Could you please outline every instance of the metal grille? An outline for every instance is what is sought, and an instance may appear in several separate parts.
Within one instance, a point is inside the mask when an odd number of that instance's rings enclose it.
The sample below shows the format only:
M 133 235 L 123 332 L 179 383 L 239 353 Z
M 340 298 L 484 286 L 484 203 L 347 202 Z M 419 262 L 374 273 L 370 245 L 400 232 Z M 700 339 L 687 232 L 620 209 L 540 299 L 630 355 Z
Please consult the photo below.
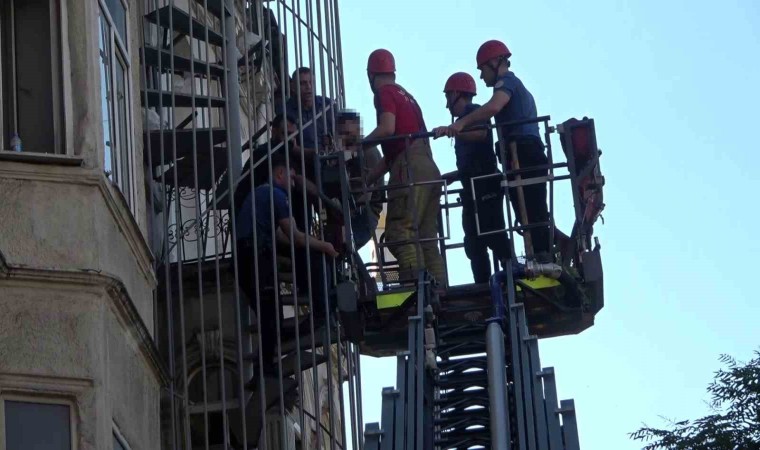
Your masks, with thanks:
M 356 449 L 362 427 L 358 347 L 344 340 L 329 294 L 339 280 L 349 279 L 357 263 L 351 254 L 333 259 L 310 248 L 312 241 L 330 239 L 339 247 L 347 232 L 339 224 L 345 210 L 325 212 L 327 184 L 321 170 L 308 171 L 307 156 L 296 150 L 313 141 L 316 168 L 327 167 L 336 111 L 344 105 L 338 6 L 335 0 L 248 1 L 240 0 L 145 0 L 141 51 L 144 152 L 152 243 L 160 285 L 156 293 L 157 341 L 172 378 L 162 397 L 162 447 L 167 449 L 346 448 L 346 417 L 350 418 Z M 260 172 L 273 179 L 272 154 L 285 154 L 286 165 L 312 181 L 322 195 L 312 201 L 304 190 L 288 185 L 289 215 L 303 215 L 306 249 L 294 246 L 298 233 L 291 228 L 287 245 L 257 251 L 263 222 L 274 232 L 275 188 L 268 184 L 270 207 L 266 218 L 251 219 L 253 248 L 239 246 L 242 211 L 233 194 L 246 186 L 256 190 Z M 284 142 L 276 143 L 270 123 L 278 110 L 290 111 L 298 119 L 295 129 Z M 264 362 L 261 332 L 275 322 L 274 362 Z M 305 66 L 313 74 L 312 84 L 289 83 L 291 73 Z M 255 313 L 273 304 L 273 316 Z M 348 382 L 350 399 L 343 399 L 343 383 Z M 245 295 L 246 283 L 253 284 L 255 295 Z M 306 271 L 297 270 L 298 262 L 306 259 Z M 258 149 L 265 157 L 253 161 Z

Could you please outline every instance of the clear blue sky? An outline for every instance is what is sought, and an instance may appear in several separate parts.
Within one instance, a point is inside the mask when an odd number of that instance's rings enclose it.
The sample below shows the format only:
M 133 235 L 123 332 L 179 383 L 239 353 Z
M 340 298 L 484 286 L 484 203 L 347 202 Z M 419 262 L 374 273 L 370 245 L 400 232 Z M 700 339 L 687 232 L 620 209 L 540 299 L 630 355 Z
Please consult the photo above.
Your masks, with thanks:
M 503 39 L 513 51 L 513 69 L 536 97 L 540 114 L 550 114 L 556 122 L 586 115 L 595 118 L 606 178 L 606 225 L 598 227 L 605 270 L 606 306 L 598 315 L 596 325 L 580 335 L 541 341 L 542 363 L 557 369 L 560 397 L 576 399 L 582 449 L 641 449 L 626 436 L 643 423 L 663 425 L 661 418 L 692 418 L 707 412 L 705 388 L 719 365 L 717 358 L 722 351 L 747 360 L 760 342 L 760 308 L 754 283 L 760 246 L 756 231 L 760 162 L 755 135 L 760 101 L 760 3 L 752 0 L 715 2 L 674 1 L 463 1 L 413 2 L 400 0 L 375 2 L 353 0 L 340 2 L 343 48 L 348 104 L 365 115 L 365 130 L 375 125 L 372 98 L 365 75 L 366 56 L 375 48 L 386 47 L 396 55 L 399 81 L 419 100 L 429 127 L 449 122 L 441 87 L 450 73 L 464 70 L 477 77 L 474 59 L 477 48 L 485 39 Z M 393 360 L 363 359 L 364 421 L 379 421 L 381 386 L 393 385 Z M 434 144 L 435 159 L 444 171 L 455 168 L 451 142 L 440 140 Z M 558 221 L 567 229 L 570 225 L 571 205 L 564 186 L 556 204 Z M 451 271 L 470 272 L 464 256 Z M 487 88 L 479 81 L 480 102 L 490 97 Z

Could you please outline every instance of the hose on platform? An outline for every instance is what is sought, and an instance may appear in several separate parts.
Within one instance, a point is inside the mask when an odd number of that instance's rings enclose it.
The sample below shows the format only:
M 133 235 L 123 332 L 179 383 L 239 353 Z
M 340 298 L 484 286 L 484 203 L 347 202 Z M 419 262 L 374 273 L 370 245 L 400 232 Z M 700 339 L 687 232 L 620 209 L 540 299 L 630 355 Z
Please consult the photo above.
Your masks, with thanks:
M 514 261 L 512 263 L 512 275 L 514 279 L 521 278 L 533 279 L 542 276 L 557 280 L 566 289 L 566 306 L 579 307 L 584 303 L 585 295 L 581 289 L 578 282 L 575 277 L 566 271 L 561 265 L 553 263 L 539 263 L 532 261 L 521 263 Z M 501 285 L 507 281 L 507 271 L 499 271 L 492 275 L 489 282 L 493 306 L 494 318 L 505 318 L 507 313 L 506 306 L 504 301 L 503 292 Z

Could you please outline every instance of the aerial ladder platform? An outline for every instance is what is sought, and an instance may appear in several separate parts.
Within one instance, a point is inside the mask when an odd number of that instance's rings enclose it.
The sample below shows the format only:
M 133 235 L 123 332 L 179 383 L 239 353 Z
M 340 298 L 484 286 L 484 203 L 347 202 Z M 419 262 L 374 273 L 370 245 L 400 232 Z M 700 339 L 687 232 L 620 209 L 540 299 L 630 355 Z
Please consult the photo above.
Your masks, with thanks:
M 549 117 L 543 117 L 550 164 L 547 181 L 569 180 L 573 192 L 575 223 L 563 249 L 557 251 L 554 262 L 541 264 L 530 258 L 516 258 L 514 248 L 506 270 L 495 270 L 488 284 L 449 287 L 444 294 L 436 293 L 435 282 L 427 272 L 421 271 L 416 282 L 387 281 L 394 262 L 383 261 L 384 252 L 379 252 L 380 262 L 370 269 L 383 278 L 383 287 L 376 295 L 373 303 L 363 303 L 361 347 L 363 354 L 375 356 L 395 356 L 397 365 L 395 386 L 383 389 L 381 422 L 365 424 L 362 447 L 367 450 L 458 449 L 466 448 L 575 450 L 580 448 L 573 400 L 558 400 L 554 368 L 541 366 L 538 344 L 540 338 L 577 334 L 593 325 L 595 315 L 603 306 L 603 277 L 598 239 L 593 238 L 593 227 L 603 208 L 602 188 L 605 180 L 601 174 L 593 119 L 569 120 L 555 128 L 548 125 Z M 567 163 L 552 164 L 550 134 L 558 131 Z M 567 167 L 568 175 L 555 176 L 553 169 Z M 519 227 L 509 226 L 505 231 L 513 238 Z M 506 187 L 510 171 L 504 171 L 502 185 Z

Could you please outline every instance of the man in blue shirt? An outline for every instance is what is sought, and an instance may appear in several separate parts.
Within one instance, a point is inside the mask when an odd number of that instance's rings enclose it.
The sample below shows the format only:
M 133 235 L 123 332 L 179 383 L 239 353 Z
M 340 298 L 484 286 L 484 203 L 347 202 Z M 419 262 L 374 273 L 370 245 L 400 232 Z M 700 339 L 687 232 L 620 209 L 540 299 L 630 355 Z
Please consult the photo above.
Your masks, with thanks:
M 236 211 L 235 224 L 237 233 L 236 240 L 236 250 L 239 274 L 238 281 L 240 287 L 248 298 L 252 309 L 257 310 L 257 290 L 261 307 L 259 316 L 261 324 L 262 354 L 265 372 L 272 374 L 274 370 L 276 350 L 276 313 L 274 299 L 265 288 L 273 287 L 275 254 L 290 257 L 291 234 L 296 250 L 294 264 L 298 289 L 307 292 L 308 287 L 305 267 L 306 255 L 306 236 L 296 225 L 292 217 L 288 200 L 288 185 L 292 185 L 294 176 L 293 170 L 288 172 L 284 154 L 276 153 L 271 156 L 272 160 L 272 176 L 270 181 L 257 187 L 244 198 Z M 312 290 L 314 307 L 317 312 L 324 311 L 323 284 L 321 266 L 321 253 L 331 257 L 337 257 L 338 253 L 331 243 L 310 237 L 309 244 L 312 267 Z
M 242 201 L 251 191 L 251 185 L 257 186 L 267 182 L 269 178 L 269 167 L 267 161 L 267 156 L 270 152 L 284 154 L 285 150 L 284 142 L 288 137 L 292 137 L 288 142 L 290 168 L 294 169 L 297 175 L 295 176 L 297 192 L 292 195 L 291 201 L 293 216 L 296 220 L 296 224 L 301 230 L 306 231 L 310 230 L 311 220 L 311 214 L 304 215 L 304 205 L 302 191 L 305 186 L 308 193 L 307 204 L 311 205 L 318 196 L 318 191 L 315 185 L 308 178 L 312 172 L 301 169 L 300 149 L 296 141 L 293 137 L 297 130 L 297 120 L 292 114 L 279 114 L 271 121 L 271 133 L 269 142 L 256 146 L 243 167 L 242 176 L 237 185 L 234 196 L 235 205 L 238 209 Z M 305 172 L 307 177 L 302 176 Z M 253 183 L 250 181 L 253 176 Z
M 295 70 L 291 79 L 290 96 L 285 105 L 285 114 L 295 119 L 296 127 L 304 126 L 299 135 L 294 140 L 297 150 L 293 151 L 296 160 L 300 163 L 302 155 L 305 163 L 302 168 L 297 169 L 297 173 L 308 180 L 315 181 L 315 171 L 318 166 L 318 153 L 324 153 L 325 147 L 333 129 L 333 110 L 334 104 L 330 99 L 314 94 L 314 77 L 310 68 L 302 67 Z M 307 212 L 305 218 L 303 212 L 304 206 L 302 200 L 294 198 L 294 210 L 298 211 L 296 215 L 297 223 L 305 229 L 310 229 L 312 224 L 312 216 L 311 211 L 316 203 L 313 199 L 307 198 L 306 206 Z M 275 102 L 276 112 L 282 113 L 282 106 L 280 102 Z
M 488 252 L 489 248 L 493 251 L 496 259 L 503 262 L 509 257 L 509 249 L 506 232 L 479 236 L 478 229 L 483 233 L 505 229 L 503 209 L 503 193 L 501 187 L 502 176 L 475 180 L 473 193 L 472 178 L 499 173 L 494 150 L 492 133 L 490 129 L 485 129 L 458 134 L 455 140 L 455 147 L 457 171 L 443 175 L 448 184 L 459 179 L 463 185 L 462 202 L 462 221 L 465 253 L 470 261 L 475 283 L 487 283 L 492 273 L 492 268 Z M 449 77 L 444 88 L 448 107 L 453 117 L 466 117 L 480 106 L 471 102 L 476 94 L 476 85 L 474 80 L 468 73 L 458 72 Z M 491 120 L 484 120 L 473 125 L 488 125 Z
M 314 77 L 310 68 L 302 67 L 295 70 L 292 76 L 290 97 L 286 102 L 286 110 L 292 117 L 299 118 L 299 100 L 300 102 L 300 116 L 304 127 L 301 134 L 303 141 L 303 147 L 304 155 L 312 159 L 317 152 L 317 147 L 322 150 L 325 144 L 325 137 L 332 133 L 333 125 L 334 105 L 334 101 L 319 95 L 314 95 Z M 276 109 L 281 112 L 281 106 L 278 102 Z
M 495 117 L 497 123 L 510 122 L 537 118 L 537 109 L 533 96 L 515 74 L 509 70 L 511 53 L 501 41 L 492 40 L 483 44 L 478 51 L 477 58 L 478 68 L 486 85 L 494 88 L 493 96 L 486 104 L 447 127 L 440 127 L 435 130 L 437 137 L 444 135 L 456 136 L 465 128 Z M 548 161 L 544 152 L 544 146 L 540 136 L 538 122 L 521 125 L 501 128 L 501 137 L 505 145 L 513 140 L 516 144 L 520 169 L 537 166 L 546 166 Z M 550 221 L 546 200 L 547 194 L 546 182 L 523 186 L 528 224 L 534 224 Z M 549 226 L 529 229 L 537 260 L 552 261 Z M 523 179 L 547 176 L 548 168 L 529 171 L 521 175 Z M 513 187 L 510 191 L 510 199 L 517 218 L 520 219 L 517 190 Z M 511 167 L 510 157 L 507 152 L 507 168 Z

